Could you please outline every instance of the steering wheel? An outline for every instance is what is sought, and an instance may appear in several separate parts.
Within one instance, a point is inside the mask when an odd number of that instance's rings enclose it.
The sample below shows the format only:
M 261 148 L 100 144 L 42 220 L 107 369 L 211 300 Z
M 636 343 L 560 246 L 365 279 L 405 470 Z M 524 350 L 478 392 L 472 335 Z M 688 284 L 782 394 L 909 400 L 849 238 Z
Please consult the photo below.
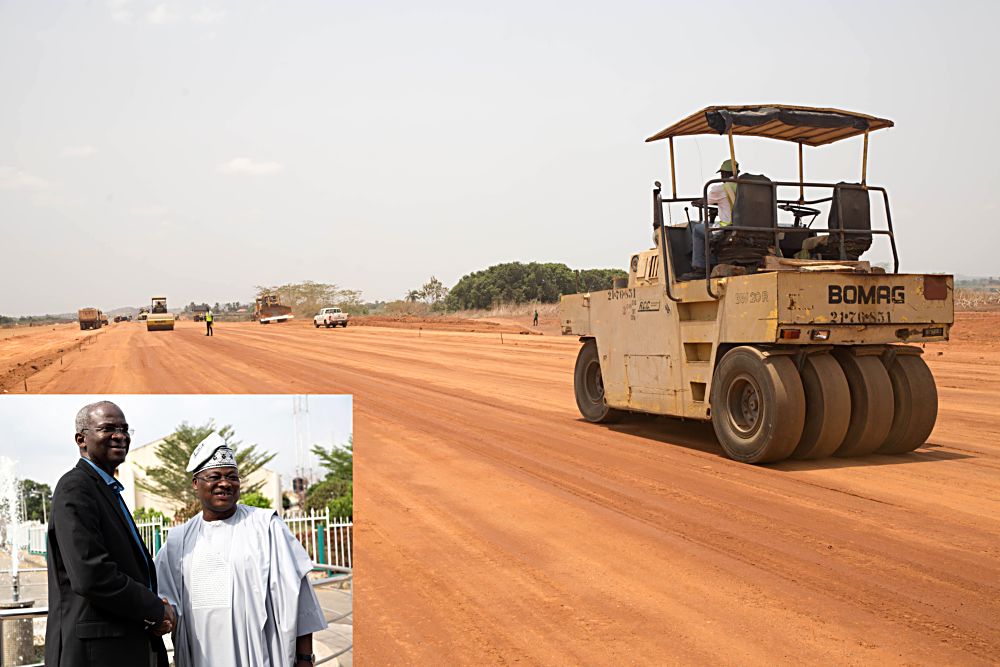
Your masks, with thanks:
M 713 224 L 718 214 L 718 209 L 715 205 L 710 205 L 703 201 L 694 200 L 689 203 L 696 208 L 703 209 L 704 211 L 704 215 L 712 225 Z
M 821 211 L 813 208 L 801 205 L 788 203 L 783 203 L 778 206 L 779 209 L 790 212 L 797 218 L 808 216 L 812 216 L 819 215 Z

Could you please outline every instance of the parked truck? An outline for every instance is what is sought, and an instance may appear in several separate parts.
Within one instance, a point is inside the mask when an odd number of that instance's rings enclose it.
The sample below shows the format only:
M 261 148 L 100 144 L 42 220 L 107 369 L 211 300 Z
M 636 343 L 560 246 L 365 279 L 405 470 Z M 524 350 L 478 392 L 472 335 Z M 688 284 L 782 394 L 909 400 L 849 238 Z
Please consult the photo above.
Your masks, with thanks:
M 330 328 L 338 326 L 347 327 L 349 319 L 349 315 L 345 313 L 338 307 L 328 307 L 320 310 L 314 317 L 314 324 L 316 328 L 323 326 Z
M 101 327 L 101 313 L 97 308 L 85 307 L 78 310 L 78 317 L 79 325 L 81 330 L 98 329 Z

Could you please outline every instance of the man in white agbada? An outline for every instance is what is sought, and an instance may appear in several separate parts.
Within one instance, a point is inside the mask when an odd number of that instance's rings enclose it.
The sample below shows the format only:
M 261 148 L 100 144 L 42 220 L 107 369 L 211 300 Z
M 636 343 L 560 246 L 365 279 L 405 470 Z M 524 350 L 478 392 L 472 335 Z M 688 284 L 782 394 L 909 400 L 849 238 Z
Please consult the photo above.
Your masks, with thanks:
M 194 491 L 202 504 L 202 512 L 168 534 L 167 542 L 155 558 L 161 593 L 176 610 L 177 624 L 173 634 L 175 665 L 179 667 L 309 667 L 315 663 L 312 647 L 312 634 L 327 627 L 320 604 L 306 577 L 312 565 L 307 554 L 274 510 L 254 508 L 238 504 L 240 481 L 234 453 L 220 436 L 214 433 L 197 445 L 186 471 L 192 474 Z

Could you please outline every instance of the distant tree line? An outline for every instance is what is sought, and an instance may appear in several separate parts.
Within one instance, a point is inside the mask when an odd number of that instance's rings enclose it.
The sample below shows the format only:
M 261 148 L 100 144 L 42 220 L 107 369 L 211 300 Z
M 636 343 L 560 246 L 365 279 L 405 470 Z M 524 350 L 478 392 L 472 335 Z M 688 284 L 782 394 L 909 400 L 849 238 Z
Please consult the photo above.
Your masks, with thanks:
M 76 316 L 73 314 L 59 314 L 57 315 L 49 314 L 37 316 L 19 316 L 21 317 L 5 316 L 0 313 L 0 326 L 11 326 L 15 325 L 24 326 L 34 326 L 46 324 L 74 322 Z
M 198 306 L 203 311 L 210 308 L 212 312 L 217 314 L 224 313 L 235 313 L 242 309 L 253 310 L 253 303 L 244 304 L 237 301 L 221 303 L 216 301 L 213 307 L 205 302 L 198 304 L 192 301 L 184 307 L 183 313 L 193 313 Z
M 527 263 L 513 262 L 492 266 L 485 270 L 472 273 L 462 277 L 448 292 L 444 302 L 447 310 L 484 309 L 493 307 L 502 303 L 522 303 L 534 301 L 545 303 L 555 303 L 564 294 L 610 289 L 615 278 L 627 278 L 628 273 L 619 269 L 594 269 L 574 270 L 562 263 Z

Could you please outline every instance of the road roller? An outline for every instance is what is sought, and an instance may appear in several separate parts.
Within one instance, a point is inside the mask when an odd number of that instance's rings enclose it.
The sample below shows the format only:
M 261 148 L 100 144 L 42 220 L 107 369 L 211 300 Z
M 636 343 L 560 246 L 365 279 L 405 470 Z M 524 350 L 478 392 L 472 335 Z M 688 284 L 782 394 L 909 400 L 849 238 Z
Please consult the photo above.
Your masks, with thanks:
M 147 331 L 173 330 L 175 323 L 175 315 L 168 311 L 166 297 L 159 296 L 151 298 L 151 307 L 146 317 Z
M 925 443 L 937 419 L 937 394 L 934 377 L 922 357 L 924 343 L 948 340 L 954 316 L 952 275 L 901 273 L 886 188 L 867 183 L 869 133 L 894 126 L 891 120 L 837 109 L 781 105 L 709 106 L 646 139 L 669 143 L 670 192 L 657 181 L 652 188 L 654 247 L 630 255 L 628 276 L 604 291 L 562 296 L 559 314 L 562 334 L 578 336 L 581 343 L 574 370 L 575 401 L 584 419 L 595 423 L 613 422 L 632 412 L 710 421 L 725 454 L 736 461 L 755 464 L 797 459 L 908 453 Z M 677 196 L 674 138 L 717 134 L 728 138 L 727 161 L 693 198 Z M 799 180 L 783 181 L 739 170 L 734 136 L 750 136 L 798 144 Z M 860 178 L 830 183 L 803 179 L 803 146 L 817 147 L 854 137 L 862 146 Z M 875 263 L 865 258 L 876 244 L 887 261 Z M 688 221 L 674 224 L 674 210 L 683 207 Z

